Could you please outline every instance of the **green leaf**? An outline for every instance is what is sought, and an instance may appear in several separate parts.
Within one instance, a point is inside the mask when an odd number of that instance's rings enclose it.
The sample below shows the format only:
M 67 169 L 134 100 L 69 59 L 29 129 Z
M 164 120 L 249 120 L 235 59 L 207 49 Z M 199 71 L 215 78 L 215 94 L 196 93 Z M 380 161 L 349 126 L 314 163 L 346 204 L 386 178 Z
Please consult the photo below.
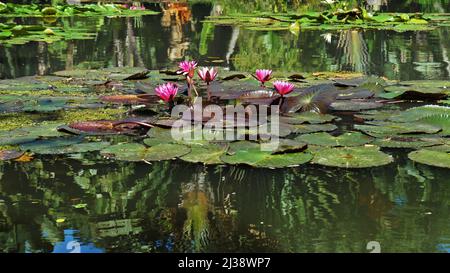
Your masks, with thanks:
M 312 162 L 316 164 L 344 168 L 364 168 L 381 166 L 386 165 L 393 162 L 393 157 L 380 151 L 378 147 L 374 146 L 362 146 L 360 147 L 349 147 L 329 148 L 319 149 L 314 152 L 314 158 Z
M 408 154 L 409 159 L 419 163 L 437 167 L 446 168 L 450 168 L 450 152 L 436 151 L 425 149 L 422 150 L 414 151 Z
M 315 145 L 324 146 L 336 147 L 341 146 L 361 146 L 369 143 L 374 140 L 370 137 L 358 132 L 348 132 L 343 134 L 336 137 L 324 132 L 309 134 L 298 136 L 296 140 Z

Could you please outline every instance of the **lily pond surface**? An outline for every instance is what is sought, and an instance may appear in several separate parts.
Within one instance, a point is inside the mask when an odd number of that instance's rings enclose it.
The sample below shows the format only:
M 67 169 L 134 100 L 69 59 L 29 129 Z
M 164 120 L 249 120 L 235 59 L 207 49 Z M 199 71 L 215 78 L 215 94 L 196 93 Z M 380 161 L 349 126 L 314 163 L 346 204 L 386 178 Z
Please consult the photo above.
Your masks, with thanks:
M 424 12 L 443 15 L 438 24 L 429 29 L 411 30 L 410 18 L 401 23 L 409 26 L 395 29 L 298 29 L 290 23 L 283 29 L 255 29 L 254 19 L 231 23 L 225 21 L 239 13 L 249 13 L 248 7 L 237 8 L 235 1 L 144 4 L 153 13 L 141 16 L 102 16 L 45 18 L 33 17 L 0 17 L 0 23 L 43 26 L 56 34 L 42 36 L 24 35 L 0 39 L 0 252 L 232 252 L 371 252 L 366 247 L 370 241 L 380 242 L 381 252 L 450 252 L 450 52 L 448 16 L 450 2 L 443 0 L 427 5 L 372 1 L 372 9 L 388 12 Z M 176 103 L 186 102 L 186 87 L 182 77 L 176 74 L 177 63 L 185 59 L 198 60 L 200 66 L 218 66 L 219 76 L 209 87 L 198 83 L 199 92 L 210 91 L 214 101 L 221 104 L 254 103 L 260 106 L 279 103 L 283 115 L 280 120 L 282 147 L 274 153 L 260 151 L 254 142 L 214 143 L 179 143 L 167 139 L 174 121 L 167 117 L 168 109 L 153 93 L 155 85 L 175 81 L 181 87 Z M 273 69 L 273 78 L 291 81 L 296 89 L 281 101 L 268 84 L 263 89 L 251 75 L 259 68 Z M 257 1 L 260 5 L 254 8 L 265 12 L 292 8 L 266 5 L 268 1 Z M 258 135 L 253 128 L 240 128 L 245 135 Z M 320 1 L 311 1 L 313 10 L 321 6 Z M 255 22 L 267 25 L 267 16 Z

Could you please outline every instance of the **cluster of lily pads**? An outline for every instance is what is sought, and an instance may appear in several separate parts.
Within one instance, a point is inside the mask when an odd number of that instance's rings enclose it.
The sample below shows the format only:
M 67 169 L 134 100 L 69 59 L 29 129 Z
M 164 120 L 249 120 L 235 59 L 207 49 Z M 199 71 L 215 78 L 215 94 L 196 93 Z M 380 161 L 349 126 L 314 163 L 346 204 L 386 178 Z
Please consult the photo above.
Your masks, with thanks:
M 407 149 L 409 158 L 418 163 L 450 168 L 450 108 L 445 103 L 449 93 L 450 81 L 415 81 L 399 82 L 357 73 L 325 72 L 306 74 L 258 70 L 255 74 L 214 68 L 201 68 L 197 73 L 201 81 L 194 83 L 194 76 L 197 63 L 185 61 L 175 70 L 150 71 L 144 68 L 113 68 L 94 70 L 76 70 L 55 72 L 53 76 L 39 76 L 0 81 L 0 159 L 26 161 L 37 155 L 68 155 L 75 157 L 80 154 L 93 152 L 107 159 L 147 162 L 176 159 L 205 164 L 244 165 L 260 168 L 281 168 L 312 164 L 346 168 L 362 168 L 386 165 L 394 161 L 389 149 Z M 257 124 L 240 123 L 234 124 L 223 123 L 222 127 L 205 130 L 204 126 L 211 117 L 176 118 L 171 116 L 171 107 L 180 103 L 191 107 L 194 100 L 203 100 L 204 107 L 213 103 L 224 108 L 228 105 L 256 106 L 258 109 L 275 105 L 279 115 L 278 121 L 262 121 Z M 172 130 L 180 119 L 189 124 L 197 125 L 182 133 L 192 136 L 200 129 L 202 134 L 217 135 L 226 131 L 243 137 L 239 140 L 229 141 L 223 139 L 191 138 L 180 140 L 172 138 Z M 270 152 L 260 148 L 266 143 L 268 137 L 279 137 L 279 146 Z M 277 125 L 280 131 L 263 130 Z M 271 82 L 274 87 L 266 87 Z
M 295 33 L 301 30 L 330 30 L 363 29 L 391 30 L 399 32 L 410 31 L 425 31 L 432 30 L 440 26 L 450 26 L 450 16 L 446 14 L 399 13 L 381 13 L 373 14 L 361 7 L 347 9 L 332 9 L 321 12 L 283 13 L 270 13 L 264 12 L 248 14 L 233 14 L 213 16 L 209 16 L 205 21 L 220 25 L 235 25 L 254 30 L 289 30 Z
M 100 2 L 97 4 L 77 4 L 73 5 L 69 4 L 59 4 L 51 6 L 44 6 L 36 4 L 26 4 L 4 3 L 0 2 L 0 17 L 44 17 L 55 16 L 59 17 L 82 16 L 136 16 L 152 14 L 156 14 L 158 12 L 147 10 L 143 5 L 114 4 L 113 3 L 105 4 Z
M 154 14 L 158 13 L 139 6 L 133 6 L 113 4 L 94 4 L 72 5 L 62 5 L 43 7 L 40 5 L 22 5 L 10 3 L 6 4 L 0 2 L 0 18 L 5 17 L 11 18 L 16 17 L 42 17 L 43 23 L 30 25 L 18 24 L 11 19 L 4 23 L 0 23 L 0 44 L 24 44 L 32 41 L 45 42 L 50 43 L 61 40 L 68 40 L 91 39 L 96 37 L 96 31 L 91 31 L 84 27 L 74 26 L 68 27 L 58 26 L 53 24 L 61 17 L 78 16 L 137 16 Z

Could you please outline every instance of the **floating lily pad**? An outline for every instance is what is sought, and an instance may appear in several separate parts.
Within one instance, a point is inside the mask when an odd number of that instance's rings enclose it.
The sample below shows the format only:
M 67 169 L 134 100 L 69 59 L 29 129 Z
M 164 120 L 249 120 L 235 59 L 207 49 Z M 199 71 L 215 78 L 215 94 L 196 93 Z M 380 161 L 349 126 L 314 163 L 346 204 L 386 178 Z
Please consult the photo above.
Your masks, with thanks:
M 434 126 L 442 128 L 441 135 L 450 135 L 450 107 L 433 105 L 427 105 L 423 106 L 411 108 L 401 113 L 390 118 L 390 120 L 397 121 L 413 123 L 411 122 L 417 122 Z
M 296 140 L 315 145 L 336 147 L 341 146 L 361 146 L 368 143 L 372 142 L 374 140 L 368 136 L 358 132 L 348 132 L 343 134 L 336 137 L 324 132 L 320 133 L 308 134 L 302 135 L 297 137 Z
M 223 164 L 222 160 L 219 158 L 227 151 L 228 147 L 227 145 L 222 145 L 206 143 L 202 145 L 199 144 L 195 145 L 190 145 L 191 150 L 189 154 L 182 156 L 181 159 L 188 162 L 198 163 L 202 163 L 207 165 L 216 164 Z
M 351 100 L 341 100 L 334 102 L 330 105 L 330 109 L 336 111 L 359 111 L 364 110 L 375 109 L 380 108 L 384 106 L 384 104 L 377 102 L 373 101 Z
M 280 122 L 291 124 L 302 124 L 306 123 L 313 124 L 319 124 L 331 122 L 339 118 L 336 118 L 338 117 L 332 115 L 326 114 L 321 114 L 313 112 L 301 112 L 303 113 L 298 113 L 280 117 Z
M 406 134 L 419 133 L 432 134 L 440 132 L 442 130 L 441 127 L 436 126 L 423 123 L 416 122 L 412 123 L 386 122 L 380 121 L 369 122 L 372 125 L 355 125 L 354 127 L 359 130 L 364 132 L 370 135 L 378 134 L 379 135 L 391 135 Z
M 30 151 L 34 153 L 43 154 L 64 154 L 64 152 L 59 152 L 68 146 L 74 145 L 78 144 L 82 142 L 82 138 L 77 137 L 75 138 L 55 138 L 38 140 L 31 142 L 25 143 L 20 145 L 20 149 L 23 151 Z
M 112 157 L 118 160 L 131 161 L 140 161 L 144 160 L 149 161 L 155 161 L 168 160 L 183 156 L 190 152 L 190 148 L 184 145 L 174 144 L 161 144 L 149 147 L 147 147 L 141 144 L 133 143 L 127 143 L 125 144 L 119 144 L 111 146 L 105 149 L 101 150 L 101 154 L 108 157 Z
M 423 150 L 414 151 L 408 154 L 409 159 L 419 163 L 437 167 L 446 168 L 450 168 L 450 153 L 448 152 L 440 151 L 436 151 L 425 149 L 421 149 Z
M 330 132 L 335 130 L 339 127 L 333 124 L 301 124 L 299 125 L 291 125 L 294 129 L 293 133 L 300 134 L 305 134 L 319 132 Z
M 273 154 L 269 151 L 262 151 L 260 145 L 246 142 L 247 141 L 241 141 L 243 142 L 232 143 L 232 148 L 230 147 L 233 153 L 230 155 L 225 155 L 221 156 L 221 160 L 225 163 L 235 165 L 240 164 L 249 165 L 253 167 L 262 168 L 277 168 L 292 167 L 300 165 L 306 163 L 312 159 L 312 155 L 308 153 L 300 152 L 293 153 Z
M 314 156 L 313 163 L 321 165 L 345 168 L 364 168 L 381 166 L 386 165 L 393 162 L 393 157 L 380 151 L 378 147 L 374 146 L 362 146 L 360 147 L 348 147 L 328 148 L 320 149 L 314 152 Z
M 271 154 L 281 154 L 288 153 L 301 152 L 305 151 L 308 146 L 305 142 L 289 139 L 279 139 L 278 142 L 273 144 L 274 148 L 274 149 Z M 270 147 L 270 143 L 268 143 L 267 147 Z
M 418 100 L 436 100 L 445 98 L 448 96 L 449 90 L 442 88 L 426 86 L 406 86 L 396 85 L 394 86 L 389 86 L 384 89 L 386 93 L 380 94 L 379 93 L 379 97 L 390 99 Z
M 436 144 L 430 141 L 426 141 L 424 140 L 411 137 L 404 137 L 395 136 L 391 137 L 379 138 L 374 141 L 373 144 L 381 147 L 390 148 L 410 148 L 415 149 L 423 147 L 431 146 L 436 145 Z
M 280 107 L 281 112 L 286 113 L 293 113 L 298 111 L 307 112 L 326 113 L 328 110 L 330 105 L 335 99 L 337 94 L 337 90 L 335 86 L 331 84 L 320 84 L 305 89 L 301 91 L 299 95 L 284 98 Z
M 52 147 L 47 150 L 44 152 L 40 152 L 35 150 L 34 152 L 48 154 L 64 154 L 83 153 L 97 151 L 101 150 L 111 145 L 109 144 L 111 143 L 102 141 L 103 142 L 97 142 L 81 143 L 73 145 L 69 145 L 62 147 Z
M 395 116 L 402 112 L 398 110 L 368 110 L 370 111 L 365 111 L 359 114 L 354 115 L 355 118 L 357 118 L 369 121 L 386 121 L 390 119 L 394 116 Z

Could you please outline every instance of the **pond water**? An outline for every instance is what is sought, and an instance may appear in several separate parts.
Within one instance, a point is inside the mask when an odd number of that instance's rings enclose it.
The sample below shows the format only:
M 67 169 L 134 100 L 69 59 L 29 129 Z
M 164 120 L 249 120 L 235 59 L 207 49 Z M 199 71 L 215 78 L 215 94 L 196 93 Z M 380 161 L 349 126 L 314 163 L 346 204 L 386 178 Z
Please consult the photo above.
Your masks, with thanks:
M 281 170 L 256 169 L 248 167 L 206 166 L 178 161 L 167 161 L 148 164 L 107 160 L 95 153 L 78 156 L 38 156 L 28 163 L 0 161 L 0 252 L 70 252 L 78 248 L 85 252 L 370 252 L 365 248 L 370 241 L 380 242 L 382 252 L 450 252 L 450 189 L 448 169 L 432 167 L 415 163 L 406 158 L 407 150 L 382 149 L 396 158 L 395 162 L 386 166 L 360 170 L 350 170 L 307 165 Z M 231 70 L 252 71 L 257 68 L 304 72 L 349 70 L 400 80 L 450 79 L 450 28 L 440 28 L 429 32 L 355 31 L 326 32 L 320 31 L 301 31 L 298 35 L 285 31 L 254 31 L 228 26 L 217 26 L 202 23 L 203 18 L 231 9 L 233 0 L 230 6 L 204 3 L 172 5 L 146 4 L 151 9 L 162 10 L 162 14 L 133 18 L 69 18 L 58 20 L 55 24 L 80 28 L 96 33 L 95 39 L 55 42 L 51 44 L 32 42 L 22 45 L 0 45 L 0 79 L 34 75 L 46 75 L 56 71 L 77 68 L 95 68 L 121 66 L 145 66 L 150 69 L 172 67 L 186 56 L 199 60 L 201 65 L 222 66 Z M 386 11 L 411 11 L 450 12 L 450 2 L 443 0 L 425 6 L 398 4 L 405 1 L 376 1 L 374 8 Z M 30 23 L 40 19 L 17 19 L 11 20 Z M 351 126 L 344 115 L 343 126 Z

